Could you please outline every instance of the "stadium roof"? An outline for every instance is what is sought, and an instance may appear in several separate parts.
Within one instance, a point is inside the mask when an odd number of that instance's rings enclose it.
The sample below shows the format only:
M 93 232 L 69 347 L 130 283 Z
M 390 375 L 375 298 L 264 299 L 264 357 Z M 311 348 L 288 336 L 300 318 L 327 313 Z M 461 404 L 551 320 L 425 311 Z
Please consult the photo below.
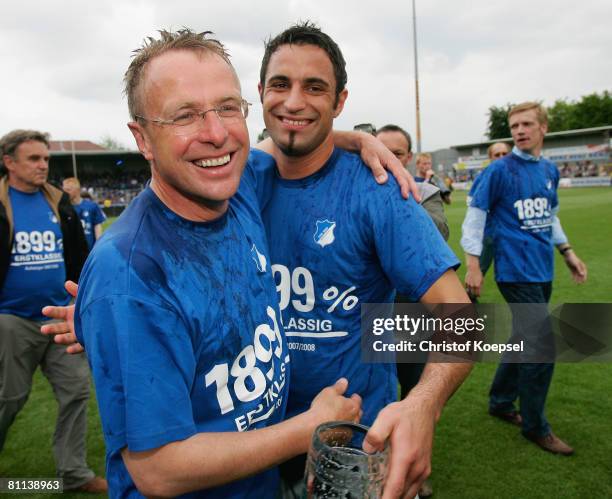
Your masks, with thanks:
M 110 155 L 131 155 L 133 154 L 140 155 L 140 152 L 136 150 L 111 150 L 90 141 L 82 140 L 66 140 L 64 141 L 50 141 L 50 151 L 52 156 L 65 156 L 74 154 L 80 156 L 88 156 L 95 155 L 99 156 Z
M 136 155 L 140 156 L 141 155 L 140 151 L 136 150 L 111 150 L 101 149 L 103 150 L 83 151 L 75 151 L 75 156 L 113 156 L 124 155 L 122 156 Z M 51 151 L 51 156 L 71 156 L 73 151 Z
M 52 152 L 57 152 L 64 151 L 72 153 L 72 151 L 76 152 L 91 151 L 103 151 L 107 149 L 103 147 L 90 141 L 80 140 L 58 141 L 54 141 L 50 141 L 50 146 L 49 150 Z
M 570 136 L 583 135 L 587 135 L 598 132 L 611 131 L 612 129 L 612 124 L 607 126 L 603 126 L 571 130 L 547 133 L 545 139 L 556 137 Z M 513 141 L 512 137 L 505 137 L 507 138 L 502 138 L 473 143 L 452 146 L 453 149 L 474 147 L 479 146 L 492 144 L 498 142 L 511 142 Z

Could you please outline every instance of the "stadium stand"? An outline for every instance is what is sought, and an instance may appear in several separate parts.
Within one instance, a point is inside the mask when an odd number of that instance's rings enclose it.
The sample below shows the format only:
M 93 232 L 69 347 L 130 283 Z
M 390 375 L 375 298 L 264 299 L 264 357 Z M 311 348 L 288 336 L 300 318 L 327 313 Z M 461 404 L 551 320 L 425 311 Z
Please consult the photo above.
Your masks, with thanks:
M 60 187 L 64 178 L 75 176 L 79 178 L 83 191 L 87 192 L 105 211 L 107 215 L 114 216 L 120 213 L 139 192 L 143 189 L 150 177 L 149 165 L 138 151 L 110 150 L 92 142 L 79 140 L 65 141 L 51 141 L 50 148 L 51 155 L 49 181 Z

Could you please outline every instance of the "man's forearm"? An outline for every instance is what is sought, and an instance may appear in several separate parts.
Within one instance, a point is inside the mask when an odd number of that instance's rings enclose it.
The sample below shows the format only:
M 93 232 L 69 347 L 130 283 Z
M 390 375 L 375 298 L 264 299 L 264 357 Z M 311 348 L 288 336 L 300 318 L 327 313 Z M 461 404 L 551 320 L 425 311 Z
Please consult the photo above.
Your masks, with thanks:
M 248 432 L 200 433 L 185 440 L 171 443 L 152 451 L 134 452 L 124 449 L 122 455 L 129 472 L 141 493 L 156 496 L 175 496 L 188 492 L 217 486 L 261 472 L 297 455 L 307 451 L 311 435 L 309 429 L 312 425 L 307 412 L 273 426 Z
M 368 134 L 364 132 L 358 131 L 345 131 L 333 130 L 333 137 L 334 145 L 339 148 L 350 151 L 355 152 L 360 152 L 362 148 L 362 140 L 364 137 L 373 137 Z
M 407 397 L 413 401 L 417 400 L 427 405 L 430 409 L 436 421 L 439 419 L 445 404 L 452 395 L 467 377 L 473 367 L 473 363 L 441 363 L 429 362 L 426 365 L 419 382 L 411 391 Z
M 430 362 L 427 363 L 419 382 L 411 391 L 406 398 L 421 404 L 430 409 L 432 414 L 437 421 L 446 402 L 467 376 L 472 368 L 472 363 L 465 363 L 431 362 L 438 354 L 432 353 L 429 357 Z M 456 304 L 463 303 L 468 304 L 470 301 L 455 272 L 447 271 L 442 277 L 435 282 L 421 299 L 422 304 L 436 304 L 445 303 Z
M 468 270 L 480 270 L 480 263 L 479 256 L 473 255 L 467 253 L 465 254 L 466 262 L 466 266 Z

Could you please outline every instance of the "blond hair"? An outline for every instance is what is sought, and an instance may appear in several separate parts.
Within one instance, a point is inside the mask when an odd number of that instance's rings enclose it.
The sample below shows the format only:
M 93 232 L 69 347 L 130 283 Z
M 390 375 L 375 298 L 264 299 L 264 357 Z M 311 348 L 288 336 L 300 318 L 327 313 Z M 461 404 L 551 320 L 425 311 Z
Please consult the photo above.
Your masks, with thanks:
M 188 28 L 184 28 L 175 32 L 164 30 L 159 31 L 159 39 L 148 37 L 144 39 L 142 46 L 134 51 L 134 58 L 130 64 L 124 76 L 124 92 L 127 97 L 129 111 L 132 119 L 136 121 L 136 116 L 140 114 L 142 103 L 139 97 L 139 88 L 143 79 L 143 74 L 147 63 L 159 55 L 172 50 L 186 50 L 203 53 L 212 53 L 221 57 L 233 69 L 229 59 L 229 54 L 222 43 L 216 39 L 206 38 L 213 32 L 209 31 L 198 33 Z
M 535 110 L 537 119 L 540 124 L 548 124 L 548 115 L 545 107 L 541 104 L 537 102 L 523 102 L 523 103 L 516 105 L 512 107 L 508 114 L 508 121 L 511 116 L 518 113 L 527 111 L 531 110 Z
M 74 185 L 78 188 L 80 189 L 80 181 L 75 177 L 68 177 L 63 180 L 63 183 L 70 183 Z
M 416 163 L 419 163 L 421 160 L 426 159 L 432 161 L 432 155 L 428 153 L 420 153 L 416 155 Z

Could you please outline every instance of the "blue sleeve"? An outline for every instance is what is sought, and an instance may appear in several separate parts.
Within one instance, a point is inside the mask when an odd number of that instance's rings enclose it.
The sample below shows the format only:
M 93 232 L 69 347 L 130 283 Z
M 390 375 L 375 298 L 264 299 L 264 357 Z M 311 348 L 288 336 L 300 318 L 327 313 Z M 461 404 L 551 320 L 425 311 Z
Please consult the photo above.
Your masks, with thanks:
M 474 207 L 488 212 L 492 209 L 498 199 L 500 188 L 500 177 L 498 173 L 499 169 L 496 165 L 490 165 L 476 179 L 470 191 L 467 202 L 469 207 Z
M 191 338 L 179 317 L 170 309 L 144 300 L 125 295 L 112 295 L 98 299 L 80 310 L 77 302 L 77 315 L 75 322 L 78 337 L 86 349 L 94 378 L 103 429 L 110 452 L 118 451 L 127 445 L 130 450 L 141 451 L 157 448 L 174 441 L 186 439 L 196 433 L 190 398 L 196 365 Z
M 243 180 L 246 175 L 248 183 L 249 181 L 255 189 L 259 205 L 262 210 L 264 209 L 271 197 L 274 186 L 274 180 L 276 176 L 276 164 L 274 158 L 270 155 L 262 151 L 255 149 L 251 149 L 245 171 L 243 175 Z
M 92 224 L 94 227 L 102 223 L 106 220 L 106 217 L 104 213 L 99 206 L 95 203 L 93 203 Z
M 553 219 L 551 241 L 554 246 L 568 243 L 568 239 L 562 227 L 559 219 L 557 215 L 559 210 L 558 204 L 556 207 L 552 208 L 552 213 Z
M 556 208 L 559 206 L 558 195 L 558 188 L 560 177 L 559 171 L 558 170 L 555 165 L 550 165 L 552 171 L 554 187 L 553 197 L 552 201 L 552 205 L 551 208 Z
M 411 198 L 406 201 L 402 198 L 394 181 L 390 179 L 388 190 L 378 185 L 367 200 L 377 254 L 384 272 L 396 290 L 415 302 L 449 269 L 456 269 L 459 265 L 459 261 L 444 240 L 426 211 Z

